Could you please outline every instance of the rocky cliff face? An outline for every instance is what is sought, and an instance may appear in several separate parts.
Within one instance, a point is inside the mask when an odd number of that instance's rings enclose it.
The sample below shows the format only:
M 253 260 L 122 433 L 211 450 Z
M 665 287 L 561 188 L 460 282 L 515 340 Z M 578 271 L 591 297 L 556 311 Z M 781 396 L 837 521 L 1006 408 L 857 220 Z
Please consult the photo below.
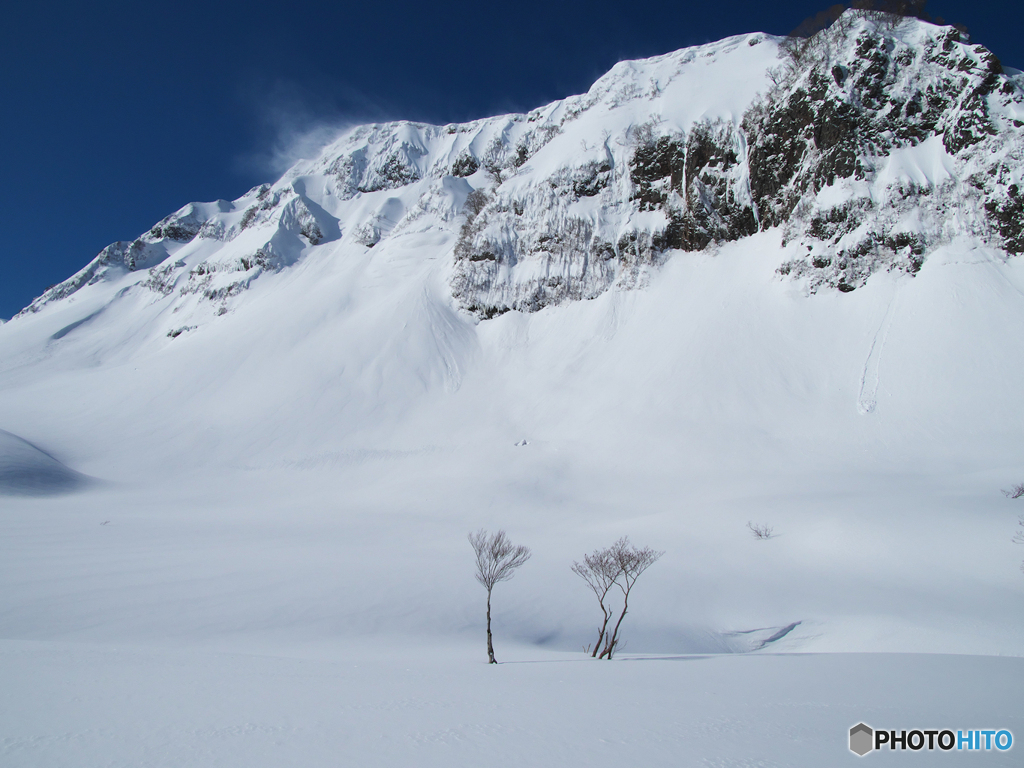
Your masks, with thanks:
M 619 157 L 577 166 L 551 185 L 544 201 L 529 199 L 518 204 L 565 210 L 583 195 L 603 195 L 606 208 L 627 208 L 630 222 L 644 223 L 643 212 L 659 213 L 655 224 L 600 229 L 565 214 L 543 243 L 511 235 L 516 207 L 499 189 L 486 213 L 502 224 L 488 228 L 474 221 L 459 252 L 457 294 L 478 296 L 498 284 L 501 269 L 550 242 L 560 247 L 551 255 L 563 262 L 572 253 L 579 264 L 576 280 L 538 285 L 525 295 L 500 295 L 483 310 L 530 309 L 564 298 L 582 298 L 619 280 L 630 285 L 637 265 L 655 263 L 671 250 L 696 251 L 776 226 L 784 232 L 784 241 L 801 243 L 807 252 L 781 266 L 780 275 L 803 280 L 811 291 L 826 287 L 851 292 L 881 268 L 916 272 L 931 249 L 958 236 L 970 236 L 1018 255 L 1024 246 L 1021 189 L 1024 99 L 1020 76 L 1007 74 L 991 51 L 968 44 L 957 30 L 870 14 L 847 13 L 835 26 L 806 41 L 787 41 L 780 47 L 780 61 L 769 73 L 772 85 L 744 111 L 741 121 L 697 120 L 688 127 L 651 123 L 633 131 Z M 597 273 L 585 280 L 585 265 Z
M 915 273 L 934 246 L 962 234 L 1000 245 L 1010 254 L 1021 253 L 1021 218 L 1017 193 L 1022 167 L 1024 94 L 1019 79 L 1006 74 L 994 55 L 981 46 L 968 45 L 957 30 L 906 21 L 891 27 L 885 18 L 859 18 L 849 13 L 830 29 L 809 40 L 784 46 L 786 60 L 773 88 L 746 113 L 742 127 L 748 138 L 751 188 L 762 227 L 781 226 L 787 239 L 805 244 L 808 254 L 783 266 L 783 274 L 806 277 L 812 288 L 828 286 L 849 292 L 878 270 L 896 268 Z
M 144 292 L 199 320 L 225 312 L 263 274 L 280 271 L 313 254 L 342 258 L 385 253 L 398 242 L 417 243 L 424 257 L 445 258 L 447 286 L 458 307 L 483 319 L 512 310 L 527 311 L 643 285 L 653 268 L 674 253 L 701 251 L 774 227 L 792 255 L 779 269 L 780 279 L 799 281 L 808 290 L 853 291 L 879 270 L 917 271 L 935 246 L 962 236 L 1002 248 L 1009 256 L 1024 252 L 1024 79 L 981 46 L 969 44 L 955 29 L 851 10 L 829 29 L 805 41 L 746 35 L 644 61 L 620 63 L 586 93 L 530 112 L 445 127 L 399 122 L 351 129 L 313 160 L 300 162 L 275 184 L 257 187 L 238 200 L 188 205 L 134 241 L 113 243 L 77 274 L 31 303 L 27 314 L 90 286 L 114 283 L 120 292 Z

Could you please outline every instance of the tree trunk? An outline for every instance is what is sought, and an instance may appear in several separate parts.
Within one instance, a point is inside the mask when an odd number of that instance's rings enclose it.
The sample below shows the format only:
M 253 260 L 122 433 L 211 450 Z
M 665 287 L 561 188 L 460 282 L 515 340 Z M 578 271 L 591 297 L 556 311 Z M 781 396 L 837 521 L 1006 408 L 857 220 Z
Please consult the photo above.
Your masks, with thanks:
M 492 641 L 491 622 L 491 593 L 488 589 L 487 604 L 487 647 L 489 663 L 493 664 L 497 664 L 494 654 Z
M 601 603 L 601 608 L 604 615 L 604 620 L 600 630 L 598 639 L 591 654 L 592 658 L 597 657 L 599 651 L 601 647 L 602 640 L 604 639 L 608 623 L 611 614 Z
M 608 644 L 602 653 L 600 658 L 604 658 L 606 657 L 611 660 L 617 640 L 617 635 L 622 621 L 627 613 L 628 607 L 628 592 L 624 601 L 624 606 L 615 626 Z

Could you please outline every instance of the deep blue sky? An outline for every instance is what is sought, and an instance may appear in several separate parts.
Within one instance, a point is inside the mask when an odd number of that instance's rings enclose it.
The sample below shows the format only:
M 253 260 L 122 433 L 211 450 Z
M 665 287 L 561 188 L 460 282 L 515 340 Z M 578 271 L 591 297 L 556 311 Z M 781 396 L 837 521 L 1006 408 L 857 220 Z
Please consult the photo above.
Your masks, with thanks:
M 304 2 L 46 3 L 9 4 L 0 28 L 0 317 L 8 318 L 51 285 L 73 274 L 111 241 L 133 238 L 188 201 L 238 197 L 253 185 L 279 176 L 282 152 L 295 135 L 322 124 L 400 118 L 442 123 L 531 108 L 584 90 L 619 59 L 648 56 L 745 32 L 787 33 L 830 2 L 650 2 L 462 2 Z M 932 1 L 928 12 L 968 26 L 975 41 L 990 47 L 1008 65 L 1024 69 L 1024 10 L 1019 2 Z

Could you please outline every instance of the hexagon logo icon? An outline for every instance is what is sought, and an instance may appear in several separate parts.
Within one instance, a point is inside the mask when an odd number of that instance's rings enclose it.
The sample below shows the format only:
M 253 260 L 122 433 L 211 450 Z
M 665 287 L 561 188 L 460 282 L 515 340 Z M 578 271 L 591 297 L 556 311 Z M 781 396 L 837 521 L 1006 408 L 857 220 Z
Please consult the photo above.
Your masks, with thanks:
M 868 753 L 873 750 L 873 729 L 862 722 L 849 729 L 849 749 L 859 756 L 864 756 Z

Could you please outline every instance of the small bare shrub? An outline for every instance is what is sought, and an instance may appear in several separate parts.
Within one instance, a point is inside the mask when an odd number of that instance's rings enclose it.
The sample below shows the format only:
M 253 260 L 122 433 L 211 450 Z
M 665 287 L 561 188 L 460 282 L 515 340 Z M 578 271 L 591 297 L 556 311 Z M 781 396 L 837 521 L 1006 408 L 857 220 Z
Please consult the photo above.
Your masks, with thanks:
M 747 526 L 751 531 L 755 538 L 761 540 L 766 540 L 772 538 L 774 535 L 774 527 L 763 524 L 755 524 L 751 522 L 748 522 Z
M 1015 499 L 1024 496 L 1024 483 L 1022 483 L 1011 486 L 1011 488 L 1002 490 L 1002 493 L 1008 498 Z

